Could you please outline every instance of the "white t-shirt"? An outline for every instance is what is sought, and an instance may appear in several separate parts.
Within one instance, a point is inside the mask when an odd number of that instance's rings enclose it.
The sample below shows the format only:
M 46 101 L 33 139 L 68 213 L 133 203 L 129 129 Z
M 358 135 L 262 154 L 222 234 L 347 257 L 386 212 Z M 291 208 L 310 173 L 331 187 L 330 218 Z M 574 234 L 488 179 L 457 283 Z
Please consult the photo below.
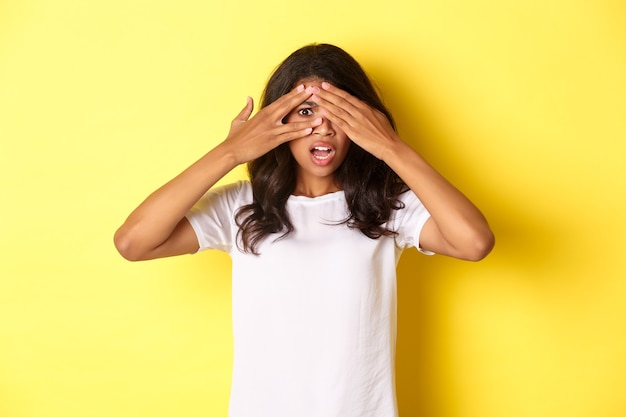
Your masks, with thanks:
M 259 256 L 244 253 L 238 249 L 236 242 L 238 228 L 233 218 L 238 208 L 253 201 L 250 182 L 242 181 L 228 186 L 209 191 L 186 216 L 197 234 L 200 250 L 212 248 L 228 252 L 232 259 L 234 360 L 229 416 L 235 417 L 397 417 L 395 390 L 396 299 L 396 265 L 403 248 L 419 245 L 419 233 L 430 214 L 410 190 L 401 196 L 406 208 L 392 211 L 389 227 L 399 233 L 396 237 L 367 238 L 362 232 L 337 224 L 347 217 L 347 206 L 343 190 L 315 198 L 291 195 L 286 207 L 296 231 L 281 240 L 269 235 L 258 247 Z

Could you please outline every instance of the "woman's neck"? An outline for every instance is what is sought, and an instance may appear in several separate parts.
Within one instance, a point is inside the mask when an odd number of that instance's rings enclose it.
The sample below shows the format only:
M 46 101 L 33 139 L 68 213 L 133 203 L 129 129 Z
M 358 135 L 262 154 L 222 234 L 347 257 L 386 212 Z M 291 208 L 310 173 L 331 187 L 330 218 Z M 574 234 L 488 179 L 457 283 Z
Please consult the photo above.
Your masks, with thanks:
M 298 180 L 295 188 L 292 194 L 296 196 L 302 196 L 314 198 L 341 190 L 343 189 L 335 183 L 334 178 L 316 178 L 313 180 L 304 181 L 301 179 Z

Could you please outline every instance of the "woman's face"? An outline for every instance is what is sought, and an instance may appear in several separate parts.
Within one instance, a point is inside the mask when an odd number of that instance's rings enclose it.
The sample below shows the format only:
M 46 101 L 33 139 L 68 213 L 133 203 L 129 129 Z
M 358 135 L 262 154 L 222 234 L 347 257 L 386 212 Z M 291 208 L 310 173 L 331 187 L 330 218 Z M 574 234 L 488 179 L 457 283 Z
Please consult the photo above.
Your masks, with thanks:
M 286 123 L 311 120 L 322 118 L 321 124 L 314 128 L 310 135 L 289 142 L 289 147 L 298 167 L 298 184 L 300 181 L 318 183 L 326 181 L 334 185 L 334 174 L 337 169 L 345 160 L 351 141 L 343 131 L 334 125 L 322 115 L 321 108 L 313 101 L 304 101 L 287 115 L 285 119 Z M 307 87 L 315 86 L 321 89 L 322 80 L 316 78 L 300 80 L 296 85 L 303 84 Z

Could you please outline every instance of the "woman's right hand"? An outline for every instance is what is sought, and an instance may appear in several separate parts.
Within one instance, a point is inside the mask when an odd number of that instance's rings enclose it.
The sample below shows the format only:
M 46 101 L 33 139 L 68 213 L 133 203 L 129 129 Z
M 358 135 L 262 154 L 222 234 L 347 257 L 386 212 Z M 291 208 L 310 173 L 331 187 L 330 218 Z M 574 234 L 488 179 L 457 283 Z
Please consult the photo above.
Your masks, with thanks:
M 250 118 L 254 108 L 253 99 L 248 97 L 246 105 L 233 121 L 227 139 L 220 145 L 226 147 L 233 156 L 237 164 L 245 163 L 257 158 L 277 147 L 283 143 L 309 135 L 315 127 L 322 123 L 320 118 L 311 121 L 283 124 L 282 120 L 295 108 L 312 96 L 312 90 L 300 85 L 293 90 L 259 111 L 254 117 Z
M 150 259 L 195 252 L 199 246 L 198 240 L 185 215 L 204 193 L 214 185 L 236 165 L 250 161 L 263 155 L 283 143 L 309 135 L 314 127 L 320 124 L 322 120 L 283 124 L 281 120 L 295 108 L 311 97 L 312 91 L 299 86 L 261 110 L 252 119 L 253 103 L 251 97 L 245 107 L 233 121 L 228 138 L 174 178 L 154 192 L 135 209 L 115 234 L 115 244 L 120 253 L 127 259 L 132 260 Z

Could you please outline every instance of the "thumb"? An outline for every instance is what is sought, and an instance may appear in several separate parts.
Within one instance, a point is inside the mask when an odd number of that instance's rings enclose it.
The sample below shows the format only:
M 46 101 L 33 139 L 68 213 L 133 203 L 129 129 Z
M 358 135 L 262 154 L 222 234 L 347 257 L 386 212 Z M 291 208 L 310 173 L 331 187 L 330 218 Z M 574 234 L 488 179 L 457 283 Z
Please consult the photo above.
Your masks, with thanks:
M 252 98 L 248 96 L 247 98 L 247 102 L 245 106 L 241 111 L 235 118 L 236 121 L 247 121 L 252 113 L 252 112 L 254 108 L 254 103 Z

